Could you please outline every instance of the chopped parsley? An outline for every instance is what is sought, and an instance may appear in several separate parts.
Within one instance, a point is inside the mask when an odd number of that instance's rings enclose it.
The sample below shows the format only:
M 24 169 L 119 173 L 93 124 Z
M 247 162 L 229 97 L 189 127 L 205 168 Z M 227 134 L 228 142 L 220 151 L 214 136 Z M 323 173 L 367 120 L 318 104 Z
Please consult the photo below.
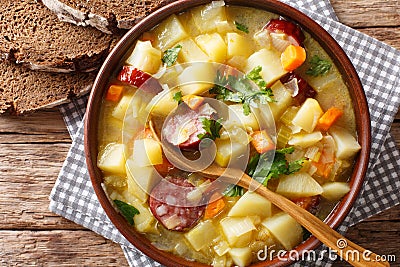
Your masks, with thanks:
M 281 174 L 288 175 L 294 173 L 298 171 L 303 167 L 304 159 L 300 159 L 295 161 L 289 162 L 285 159 L 285 154 L 290 154 L 294 152 L 294 147 L 289 147 L 274 151 L 276 152 L 272 163 L 269 162 L 273 154 L 269 152 L 262 154 L 257 154 L 250 159 L 246 172 L 256 180 L 266 186 L 269 180 L 273 178 L 279 178 Z
M 140 214 L 140 212 L 134 207 L 122 201 L 118 200 L 114 200 L 115 205 L 117 206 L 123 217 L 127 220 L 130 225 L 133 225 L 134 223 L 133 217 L 138 214 Z
M 236 21 L 234 21 L 234 23 L 237 29 L 243 32 L 248 33 L 249 33 L 248 27 L 247 26 Z
M 173 96 L 173 100 L 177 101 L 178 103 L 178 105 L 182 103 L 183 102 L 182 98 L 183 96 L 181 91 L 176 92 Z
M 237 185 L 231 184 L 226 188 L 222 194 L 225 196 L 230 197 L 242 196 L 244 193 L 244 188 L 241 187 Z
M 251 113 L 251 106 L 256 106 L 256 100 L 258 100 L 263 104 L 270 102 L 274 102 L 273 97 L 272 99 L 273 93 L 270 88 L 266 88 L 266 82 L 262 78 L 260 74 L 262 67 L 258 66 L 251 71 L 243 77 L 239 77 L 231 75 L 225 76 L 218 70 L 217 75 L 215 82 L 216 85 L 209 91 L 212 94 L 216 94 L 216 98 L 220 100 L 238 103 L 243 103 L 243 111 L 246 116 Z M 254 90 L 250 82 L 253 81 L 260 87 L 260 90 Z M 235 92 L 231 90 L 230 89 L 236 90 Z
M 310 67 L 306 72 L 307 75 L 313 76 L 315 77 L 321 75 L 325 75 L 331 69 L 332 65 L 332 64 L 330 61 L 322 59 L 317 55 L 315 55 L 311 58 L 310 63 Z
M 169 67 L 173 65 L 176 61 L 178 57 L 179 52 L 181 51 L 182 47 L 181 45 L 178 45 L 173 48 L 169 49 L 167 49 L 164 53 L 164 55 L 162 59 L 162 62 L 166 64 L 167 67 Z
M 201 140 L 207 138 L 214 140 L 220 137 L 220 131 L 222 127 L 221 120 L 222 122 L 222 118 L 217 120 L 205 118 L 204 117 L 200 119 L 203 125 L 203 129 L 207 132 L 199 134 L 198 133 L 198 138 Z

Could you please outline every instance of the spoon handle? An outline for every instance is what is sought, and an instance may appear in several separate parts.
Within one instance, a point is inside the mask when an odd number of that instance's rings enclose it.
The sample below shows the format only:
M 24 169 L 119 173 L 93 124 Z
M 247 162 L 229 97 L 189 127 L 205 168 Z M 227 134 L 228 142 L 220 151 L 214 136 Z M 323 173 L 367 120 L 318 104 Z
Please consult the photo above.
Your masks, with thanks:
M 391 265 L 387 262 L 380 261 L 381 258 L 377 255 L 370 251 L 365 249 L 349 240 L 338 233 L 322 221 L 310 213 L 286 198 L 274 192 L 270 191 L 267 187 L 263 186 L 246 174 L 242 173 L 242 177 L 238 183 L 241 186 L 245 188 L 252 188 L 257 193 L 263 196 L 279 208 L 287 213 L 291 216 L 323 243 L 330 248 L 336 251 L 336 253 L 353 266 L 366 267 L 378 267 L 389 266 Z

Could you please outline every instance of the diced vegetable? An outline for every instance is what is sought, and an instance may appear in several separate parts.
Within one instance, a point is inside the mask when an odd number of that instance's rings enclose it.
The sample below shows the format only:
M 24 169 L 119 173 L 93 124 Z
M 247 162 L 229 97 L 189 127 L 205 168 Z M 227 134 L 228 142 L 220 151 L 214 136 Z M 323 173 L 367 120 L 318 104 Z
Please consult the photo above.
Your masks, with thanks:
M 306 52 L 304 48 L 300 46 L 289 45 L 284 51 L 281 56 L 281 62 L 284 69 L 284 70 L 288 71 L 292 71 L 296 69 L 302 65 L 305 61 L 306 57 Z
M 305 131 L 309 133 L 313 132 L 323 112 L 317 100 L 316 100 L 312 98 L 308 98 L 303 104 L 300 108 L 293 120 L 293 125 L 297 126 L 301 128 Z
M 208 62 L 211 60 L 208 56 L 191 38 L 190 38 L 179 41 L 182 46 L 181 52 L 180 52 L 178 57 L 179 61 L 184 62 Z
M 112 189 L 118 190 L 122 189 L 127 185 L 126 178 L 118 175 L 109 175 L 111 176 L 106 176 L 103 178 L 105 186 L 107 187 L 114 188 Z
M 110 143 L 112 144 L 109 144 L 99 153 L 98 158 L 97 166 L 103 171 L 111 173 L 120 174 L 125 174 L 125 159 L 124 152 L 125 146 L 122 144 Z
M 317 161 L 319 162 L 312 162 L 312 166 L 316 167 L 316 171 L 315 174 L 326 179 L 329 178 L 332 171 L 333 165 L 334 167 L 334 162 L 326 163 L 321 162 L 321 160 Z
M 162 51 L 166 50 L 166 49 L 171 47 L 188 36 L 184 28 L 179 20 L 176 15 L 172 15 L 161 23 L 161 24 L 157 26 L 153 32 L 156 37 L 154 43 L 153 41 L 154 46 L 158 48 Z
M 232 261 L 230 257 L 229 256 L 230 262 L 228 261 L 227 256 L 223 255 L 224 256 L 216 256 L 213 258 L 213 262 L 212 262 L 211 266 L 216 267 L 223 267 L 230 266 L 232 265 Z
M 288 143 L 288 142 L 292 135 L 292 131 L 289 127 L 285 125 L 281 125 L 277 133 L 277 148 L 284 148 Z
M 222 167 L 227 167 L 230 162 L 231 162 L 231 164 L 238 161 L 242 155 L 246 154 L 247 150 L 248 149 L 246 145 L 240 144 L 242 143 L 233 142 L 229 139 L 227 140 L 223 140 L 217 139 L 215 142 L 217 149 L 215 160 L 216 163 Z
M 186 95 L 182 97 L 182 101 L 186 103 L 191 109 L 195 110 L 203 104 L 204 100 L 204 98 L 200 96 L 194 95 Z
M 185 237 L 193 247 L 196 251 L 198 251 L 210 245 L 214 239 L 218 237 L 218 233 L 213 224 L 210 220 L 205 221 L 201 222 L 192 229 L 187 233 L 186 232 Z
M 219 222 L 221 226 L 224 234 L 228 242 L 231 246 L 244 247 L 248 245 L 251 239 L 253 230 L 257 229 L 256 228 L 253 223 L 251 219 L 247 217 L 226 217 Z
M 260 131 L 256 131 L 251 134 L 252 139 L 251 142 L 257 152 L 261 154 L 271 150 L 273 150 L 275 149 L 275 145 L 271 138 L 266 131 L 267 130 L 264 130 Z
M 254 35 L 254 39 L 257 43 L 260 48 L 264 48 L 269 49 L 271 48 L 271 37 L 268 31 L 262 30 L 261 30 Z
M 223 239 L 220 239 L 213 248 L 217 255 L 222 256 L 226 254 L 229 250 L 230 248 L 228 243 Z
M 216 73 L 214 69 L 208 64 L 194 64 L 184 69 L 182 73 L 178 77 L 178 84 L 180 85 L 180 89 L 183 95 L 199 95 L 209 90 L 213 85 Z
M 229 212 L 227 216 L 234 217 L 241 217 L 257 215 L 263 218 L 271 216 L 272 210 L 272 206 L 271 202 L 254 192 L 248 191 L 236 202 Z
M 289 198 L 295 198 L 311 196 L 322 194 L 323 190 L 316 180 L 315 180 L 307 173 L 302 172 L 298 172 L 293 174 L 282 177 L 279 179 L 279 183 L 276 192 Z
M 153 98 L 147 106 L 146 109 L 147 111 L 157 115 L 165 117 L 169 114 L 178 106 L 178 102 L 173 99 L 174 94 L 178 91 L 174 90 L 164 90 L 158 94 L 154 97 Z
M 361 147 L 353 135 L 345 129 L 340 127 L 334 126 L 333 126 L 329 129 L 329 133 L 331 134 L 335 141 L 337 150 L 336 151 L 336 157 L 339 159 L 347 159 L 355 155 L 361 148 Z
M 195 8 L 191 10 L 193 20 L 198 29 L 201 33 L 212 32 L 216 30 L 219 24 L 226 22 L 226 16 L 225 5 L 224 1 L 212 1 L 211 3 L 206 5 Z
M 217 192 L 213 194 L 205 210 L 204 215 L 204 219 L 209 219 L 214 217 L 221 213 L 223 209 L 224 209 L 226 204 L 224 199 L 222 195 L 219 193 Z
M 317 94 L 317 93 L 308 83 L 308 82 L 299 75 L 293 72 L 291 72 L 280 79 L 280 80 L 285 86 L 289 87 L 290 84 L 298 90 L 293 90 L 293 96 L 295 101 L 297 105 L 302 105 L 307 98 L 314 98 Z
M 136 45 L 131 55 L 127 58 L 126 63 L 136 68 L 145 72 L 153 74 L 157 72 L 160 67 L 161 63 L 161 55 L 162 55 L 161 51 L 153 47 L 150 41 L 137 41 Z
M 291 46 L 291 42 L 288 39 L 288 35 L 287 35 L 283 33 L 270 33 L 271 41 L 272 46 L 278 51 L 281 53 L 283 53 L 290 44 Z
M 348 183 L 342 182 L 332 182 L 330 183 L 326 183 L 322 186 L 323 190 L 322 197 L 330 201 L 336 201 L 340 199 L 346 194 L 350 191 L 350 187 Z
M 223 63 L 226 59 L 227 55 L 227 46 L 219 33 L 213 33 L 211 34 L 206 34 L 198 36 L 197 36 L 195 40 L 198 45 L 208 56 L 213 62 Z
M 124 88 L 123 86 L 117 85 L 111 85 L 108 89 L 105 98 L 106 100 L 114 102 L 118 102 L 121 98 L 123 94 Z
M 274 102 L 269 103 L 270 108 L 275 120 L 278 121 L 283 112 L 292 104 L 292 95 L 291 91 L 286 88 L 280 81 L 276 81 L 271 87 L 274 97 Z
M 241 104 L 235 104 L 233 105 L 229 105 L 229 118 L 225 123 L 226 127 L 228 127 L 231 125 L 235 125 L 242 128 L 247 129 L 249 126 L 253 131 L 258 130 L 259 130 L 259 126 L 258 121 L 255 115 L 252 113 L 246 116 L 243 112 L 243 105 Z
M 343 111 L 342 110 L 335 107 L 331 107 L 324 113 L 318 121 L 317 128 L 322 130 L 324 131 L 328 131 L 331 126 L 343 115 Z
M 147 139 L 143 139 L 135 140 L 134 144 L 133 153 L 133 158 L 138 166 L 147 166 L 161 164 L 163 163 L 163 159 L 161 146 L 157 141 L 152 139 L 146 138 Z
M 316 131 L 308 134 L 296 134 L 291 137 L 291 138 L 288 142 L 289 145 L 300 146 L 298 147 L 306 148 L 315 144 L 321 140 L 322 140 L 323 136 L 321 132 L 320 131 Z
M 272 217 L 265 219 L 262 223 L 263 226 L 267 228 L 270 233 L 274 236 L 274 238 L 280 242 L 286 250 L 290 250 L 294 248 L 298 244 L 302 241 L 303 231 L 301 225 L 297 222 L 289 215 L 286 213 L 282 212 L 277 214 Z
M 233 260 L 234 264 L 235 264 L 240 267 L 242 267 L 246 266 L 250 264 L 252 259 L 252 252 L 250 248 L 248 247 L 244 247 L 246 248 L 233 248 L 229 250 L 229 253 Z
M 158 174 L 153 166 L 139 166 L 135 160 L 129 159 L 126 162 L 126 169 L 128 185 L 128 191 L 132 194 L 136 196 L 138 200 L 142 203 L 146 202 L 148 198 L 148 195 L 156 184 L 160 181 L 161 177 Z
M 112 115 L 113 117 L 122 121 L 124 118 L 127 110 L 133 98 L 133 94 L 124 94 L 118 103 L 115 107 L 112 112 Z
M 227 33 L 226 37 L 227 39 L 227 54 L 228 58 L 232 58 L 234 56 L 240 56 L 249 57 L 254 51 L 253 45 L 250 39 L 240 34 L 236 33 Z
M 244 72 L 247 64 L 247 58 L 243 56 L 233 56 L 232 58 L 227 61 L 227 64 L 239 70 L 240 71 Z
M 261 75 L 268 85 L 279 79 L 288 72 L 283 69 L 280 58 L 280 53 L 274 50 L 262 49 L 252 54 L 248 59 L 248 63 L 246 69 L 247 73 L 248 72 L 258 66 L 262 67 Z

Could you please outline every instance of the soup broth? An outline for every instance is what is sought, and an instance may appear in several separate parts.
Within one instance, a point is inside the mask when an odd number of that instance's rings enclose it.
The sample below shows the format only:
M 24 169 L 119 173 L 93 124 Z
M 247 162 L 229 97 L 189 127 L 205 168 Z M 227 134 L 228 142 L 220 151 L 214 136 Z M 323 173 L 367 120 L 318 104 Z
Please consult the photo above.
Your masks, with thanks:
M 354 158 L 360 148 L 356 138 L 354 111 L 348 90 L 331 58 L 313 38 L 296 24 L 269 12 L 252 8 L 225 5 L 223 1 L 216 1 L 169 17 L 150 31 L 143 34 L 123 61 L 117 75 L 112 77 L 102 105 L 98 136 L 98 166 L 103 172 L 105 189 L 115 206 L 136 230 L 144 235 L 158 248 L 188 259 L 215 266 L 244 266 L 259 261 L 257 253 L 267 248 L 291 250 L 307 238 L 301 226 L 288 215 L 257 194 L 235 185 L 221 186 L 191 170 L 182 170 L 171 163 L 164 149 L 166 145 L 195 165 L 209 153 L 214 156 L 209 163 L 229 168 L 241 168 L 264 186 L 290 199 L 298 205 L 324 219 L 350 189 L 348 182 Z

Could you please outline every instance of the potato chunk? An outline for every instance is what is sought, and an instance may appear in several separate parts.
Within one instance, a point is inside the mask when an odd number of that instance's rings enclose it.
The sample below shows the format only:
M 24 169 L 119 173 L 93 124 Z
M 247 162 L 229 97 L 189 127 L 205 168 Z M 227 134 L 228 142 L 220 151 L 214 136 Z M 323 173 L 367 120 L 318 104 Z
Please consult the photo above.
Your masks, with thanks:
M 184 28 L 179 20 L 176 15 L 172 15 L 156 27 L 153 32 L 156 37 L 153 45 L 163 51 L 171 47 L 188 36 Z
M 192 9 L 191 12 L 193 20 L 198 29 L 202 33 L 217 31 L 219 27 L 227 22 L 225 7 L 224 1 L 214 1 L 209 4 Z
M 283 69 L 280 58 L 280 53 L 273 49 L 270 50 L 266 49 L 262 49 L 252 54 L 248 59 L 248 63 L 246 68 L 246 72 L 249 72 L 256 67 L 261 66 L 262 68 L 261 75 L 268 85 L 272 84 L 274 82 L 280 78 L 288 72 Z
M 241 156 L 246 154 L 247 150 L 247 145 L 242 144 L 237 142 L 233 142 L 229 139 L 225 140 L 221 140 L 217 139 L 215 142 L 217 149 L 215 160 L 216 163 L 222 167 L 227 167 L 229 163 L 233 164 L 237 163 Z
M 163 163 L 162 151 L 161 146 L 156 140 L 148 138 L 144 139 L 141 139 L 135 140 L 134 144 L 133 153 L 133 158 L 136 164 L 141 167 L 155 165 Z
M 182 73 L 178 77 L 178 83 L 181 84 L 180 89 L 183 95 L 198 95 L 203 93 L 207 91 L 213 87 L 213 82 L 215 78 L 216 74 L 215 70 L 208 64 L 195 63 L 188 67 L 184 69 Z
M 285 176 L 279 179 L 279 183 L 276 192 L 287 197 L 292 199 L 297 198 L 317 195 L 322 194 L 323 190 L 319 183 L 312 178 L 308 173 L 300 172 Z
M 233 33 L 227 33 L 226 37 L 227 41 L 228 50 L 227 51 L 228 58 L 231 58 L 235 56 L 242 56 L 247 58 L 248 57 L 254 52 L 253 45 L 251 39 L 237 33 L 231 32 Z
M 138 40 L 136 45 L 131 55 L 127 58 L 126 63 L 138 69 L 148 73 L 152 74 L 156 73 L 159 69 L 161 64 L 161 51 L 157 49 L 152 47 L 151 41 L 143 41 Z
M 296 134 L 292 136 L 288 143 L 289 145 L 298 146 L 303 147 L 301 148 L 306 148 L 315 144 L 321 140 L 322 140 L 323 136 L 321 132 L 320 131 L 316 131 L 308 134 Z
M 227 54 L 227 47 L 224 41 L 220 35 L 221 34 L 215 33 L 211 33 L 213 34 L 206 34 L 198 36 L 197 36 L 195 40 L 198 45 L 204 52 L 208 54 L 209 58 L 214 62 L 222 63 L 226 60 Z
M 183 63 L 188 62 L 208 62 L 211 60 L 210 59 L 204 51 L 190 38 L 183 40 L 179 43 L 182 47 L 180 53 L 179 51 L 178 60 Z
M 132 159 L 128 159 L 126 162 L 126 168 L 128 187 L 129 192 L 137 197 L 139 201 L 143 203 L 147 201 L 148 195 L 156 184 L 160 181 L 161 177 L 154 168 L 153 166 L 140 166 Z
M 347 159 L 354 156 L 361 148 L 361 147 L 353 135 L 345 129 L 340 127 L 334 126 L 332 126 L 329 131 L 335 141 L 336 145 L 336 157 L 339 159 Z
M 214 239 L 218 237 L 218 233 L 214 226 L 210 220 L 208 220 L 200 223 L 187 233 L 186 232 L 185 237 L 193 247 L 196 251 L 200 251 L 202 248 L 207 247 L 212 243 Z
M 125 174 L 125 157 L 124 152 L 125 146 L 122 144 L 113 143 L 109 144 L 99 153 L 97 165 L 101 170 L 106 172 L 120 174 Z
M 291 91 L 286 88 L 280 81 L 276 81 L 271 87 L 272 92 L 273 90 L 273 99 L 277 102 L 273 102 L 269 103 L 270 108 L 276 122 L 277 121 L 278 121 L 281 116 L 286 109 L 292 104 L 293 100 Z
M 350 191 L 350 187 L 348 183 L 342 182 L 330 182 L 332 183 L 327 183 L 322 186 L 323 190 L 322 196 L 330 201 L 336 201 L 340 199 L 346 194 Z
M 227 217 L 220 221 L 223 232 L 228 242 L 231 246 L 244 247 L 248 245 L 252 237 L 252 233 L 256 228 L 254 225 L 252 220 L 248 217 Z
M 317 100 L 316 100 L 312 98 L 308 98 L 302 105 L 293 119 L 292 124 L 299 127 L 305 131 L 309 133 L 313 132 L 316 126 L 319 119 L 323 113 L 323 112 Z
M 178 91 L 176 90 L 164 90 L 155 96 L 146 107 L 146 111 L 151 112 L 151 113 L 156 115 L 165 117 L 169 114 L 178 106 L 178 102 L 173 99 L 174 94 Z
M 226 127 L 233 125 L 247 129 L 248 127 L 252 128 L 253 131 L 259 130 L 259 124 L 257 119 L 253 112 L 246 116 L 244 113 L 242 104 L 235 104 L 233 105 L 229 105 L 229 120 L 226 121 Z
M 271 202 L 258 194 L 257 193 L 248 191 L 236 202 L 229 212 L 227 216 L 234 217 L 239 217 L 252 216 L 256 215 L 262 218 L 271 216 L 272 210 L 271 212 L 272 206 Z
M 277 240 L 281 243 L 286 250 L 291 250 L 302 241 L 303 232 L 300 224 L 297 222 L 289 215 L 286 213 L 282 212 L 277 214 L 270 218 L 265 219 L 262 224 L 274 237 Z
M 234 264 L 235 264 L 240 267 L 243 267 L 249 265 L 251 262 L 252 256 L 252 252 L 250 248 L 248 247 L 244 247 L 246 248 L 234 248 L 230 249 L 229 253 L 233 260 Z

